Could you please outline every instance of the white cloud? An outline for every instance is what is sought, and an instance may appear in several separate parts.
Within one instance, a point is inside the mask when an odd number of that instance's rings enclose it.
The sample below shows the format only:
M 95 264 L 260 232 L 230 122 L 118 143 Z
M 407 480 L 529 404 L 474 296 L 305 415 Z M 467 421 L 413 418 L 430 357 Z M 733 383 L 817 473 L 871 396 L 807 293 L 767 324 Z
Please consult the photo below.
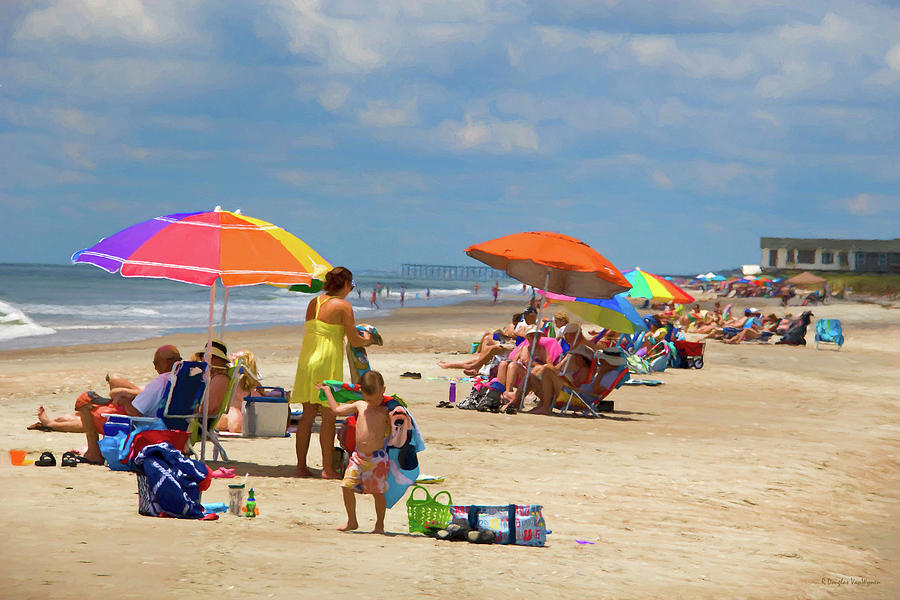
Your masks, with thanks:
M 805 24 L 789 25 L 781 27 L 778 32 L 779 38 L 793 44 L 805 44 L 821 42 L 832 44 L 843 44 L 857 40 L 863 35 L 862 29 L 856 24 L 832 12 L 828 12 L 819 24 Z
M 777 118 L 773 114 L 763 111 L 759 110 L 755 110 L 752 114 L 753 117 L 757 119 L 768 123 L 780 129 L 780 124 Z
M 344 104 L 350 92 L 350 87 L 344 84 L 338 83 L 329 83 L 326 87 L 318 96 L 319 104 L 329 111 L 333 112 L 341 108 Z
M 385 101 L 367 101 L 367 108 L 358 112 L 359 123 L 376 127 L 396 127 L 407 126 L 418 122 L 417 98 L 413 98 L 404 104 L 397 106 Z
M 91 170 L 95 170 L 95 163 L 88 157 L 86 155 L 87 146 L 83 144 L 63 144 L 62 147 L 63 152 L 67 158 L 79 166 L 85 169 Z
M 651 174 L 651 178 L 655 186 L 661 189 L 671 189 L 675 186 L 670 179 L 663 172 L 658 169 L 654 169 Z
M 642 65 L 655 68 L 665 68 L 674 67 L 692 78 L 742 79 L 756 70 L 756 63 L 751 55 L 743 52 L 734 57 L 724 56 L 720 50 L 688 49 L 681 48 L 673 37 L 655 36 L 634 36 L 629 43 L 629 47 L 636 60 Z
M 603 98 L 581 96 L 572 94 L 565 96 L 559 95 L 505 92 L 497 96 L 496 105 L 500 112 L 520 117 L 532 124 L 560 121 L 572 127 L 578 132 L 590 132 L 636 126 L 638 120 L 630 109 L 613 103 Z
M 490 118 L 484 119 L 478 119 L 471 114 L 467 114 L 464 122 L 444 121 L 439 128 L 440 138 L 452 148 L 459 150 L 482 149 L 492 152 L 506 153 L 519 152 L 535 152 L 539 150 L 539 138 L 531 125 L 521 121 L 502 121 Z
M 861 193 L 851 198 L 845 199 L 842 203 L 847 211 L 856 216 L 864 216 L 873 214 L 876 210 L 879 203 L 879 199 L 871 194 L 865 193 Z
M 95 127 L 91 121 L 83 111 L 72 108 L 57 108 L 51 110 L 51 118 L 57 124 L 67 129 L 85 134 L 89 134 L 95 132 Z
M 275 173 L 276 178 L 286 183 L 299 187 L 311 182 L 313 178 L 308 173 L 298 170 L 286 170 Z
M 890 48 L 885 55 L 885 61 L 891 70 L 900 72 L 900 42 Z
M 176 40 L 197 42 L 200 34 L 189 26 L 188 14 L 191 3 L 178 1 L 174 2 L 127 0 L 59 0 L 42 9 L 32 11 L 26 15 L 13 35 L 14 40 L 26 42 L 57 43 L 69 40 L 88 45 L 132 43 L 155 44 L 168 44 Z
M 779 99 L 794 96 L 825 85 L 833 79 L 834 74 L 831 67 L 827 64 L 811 64 L 802 60 L 787 60 L 781 64 L 781 68 L 777 74 L 765 76 L 759 79 L 755 91 L 762 97 L 772 99 Z

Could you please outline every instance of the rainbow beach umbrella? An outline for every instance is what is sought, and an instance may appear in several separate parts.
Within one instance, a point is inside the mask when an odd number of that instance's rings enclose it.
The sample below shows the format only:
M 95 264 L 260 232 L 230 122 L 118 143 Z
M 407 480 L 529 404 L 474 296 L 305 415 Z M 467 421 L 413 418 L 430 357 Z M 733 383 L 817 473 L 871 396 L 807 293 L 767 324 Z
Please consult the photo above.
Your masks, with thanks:
M 568 312 L 572 313 L 587 321 L 616 332 L 630 334 L 648 329 L 641 317 L 630 303 L 626 299 L 624 294 L 618 294 L 609 299 L 595 299 L 567 296 L 542 290 L 538 292 L 551 302 L 558 304 Z
M 210 298 L 207 361 L 213 333 L 216 282 L 221 282 L 225 289 L 220 335 L 224 333 L 229 287 L 263 284 L 290 285 L 313 285 L 331 269 L 331 265 L 303 241 L 272 223 L 234 212 L 226 211 L 217 206 L 213 211 L 169 214 L 138 223 L 73 254 L 72 263 L 86 263 L 125 277 L 161 278 L 210 287 Z M 201 434 L 201 461 L 205 458 L 208 411 L 208 385 L 203 400 L 203 424 Z
M 161 278 L 212 287 L 218 279 L 226 287 L 255 285 L 263 283 L 289 285 L 311 283 L 312 279 L 321 279 L 332 266 L 305 243 L 282 228 L 265 221 L 216 207 L 214 211 L 166 215 L 138 223 L 102 240 L 93 246 L 77 252 L 72 256 L 72 262 L 92 264 L 112 273 L 119 272 L 123 277 Z
M 639 268 L 622 273 L 632 286 L 628 296 L 637 297 L 667 302 L 672 301 L 678 304 L 685 304 L 693 302 L 694 298 L 672 282 L 660 276 L 643 271 Z

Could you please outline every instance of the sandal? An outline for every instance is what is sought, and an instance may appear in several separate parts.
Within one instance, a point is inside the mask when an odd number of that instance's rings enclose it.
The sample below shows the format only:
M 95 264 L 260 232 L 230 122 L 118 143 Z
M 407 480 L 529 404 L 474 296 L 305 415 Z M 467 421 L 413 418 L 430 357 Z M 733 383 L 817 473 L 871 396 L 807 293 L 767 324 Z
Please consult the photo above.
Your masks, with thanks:
M 61 464 L 62 467 L 77 467 L 78 462 L 77 458 L 75 454 L 71 452 L 66 452 L 62 455 Z
M 504 411 L 506 414 L 513 415 L 517 414 L 517 410 L 515 406 L 513 405 L 508 405 Z
M 38 460 L 34 462 L 35 466 L 43 467 L 47 467 L 56 466 L 57 462 L 54 455 L 48 451 L 44 451 L 40 456 Z

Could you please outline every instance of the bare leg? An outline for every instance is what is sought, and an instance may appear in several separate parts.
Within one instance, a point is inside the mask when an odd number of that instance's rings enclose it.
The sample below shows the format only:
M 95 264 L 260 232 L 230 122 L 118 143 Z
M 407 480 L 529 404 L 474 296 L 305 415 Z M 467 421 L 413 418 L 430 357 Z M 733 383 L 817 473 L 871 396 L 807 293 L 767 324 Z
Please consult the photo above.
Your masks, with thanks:
M 322 479 L 339 479 L 340 477 L 334 468 L 334 448 L 336 425 L 336 415 L 329 408 L 322 406 L 321 413 L 322 420 L 319 435 L 319 439 L 321 447 L 323 469 L 321 475 Z
M 87 441 L 87 449 L 83 456 L 88 461 L 102 464 L 104 459 L 99 447 L 99 435 L 96 430 L 90 410 L 90 405 L 85 405 L 78 409 L 78 413 L 81 419 L 84 431 Z
M 303 411 L 297 428 L 296 439 L 297 475 L 301 477 L 311 477 L 312 473 L 309 470 L 306 462 L 310 441 L 312 426 L 318 411 L 317 406 L 310 403 L 303 403 Z
M 351 488 L 342 487 L 343 500 L 347 516 L 347 523 L 343 526 L 338 528 L 339 531 L 350 531 L 358 528 L 358 524 L 356 514 L 356 501 L 355 494 Z
M 53 431 L 71 433 L 84 433 L 84 430 L 80 414 L 75 414 L 59 416 L 54 418 L 48 416 L 43 406 L 40 406 L 37 413 L 39 421 L 43 426 L 51 428 Z
M 539 394 L 541 398 L 541 403 L 536 407 L 528 411 L 530 414 L 547 415 L 551 414 L 551 404 L 558 393 L 557 386 L 558 377 L 555 373 L 545 372 L 540 378 L 542 390 Z
M 377 533 L 382 534 L 385 532 L 384 525 L 384 520 L 386 509 L 386 503 L 384 494 L 373 494 L 376 514 L 376 523 L 372 533 Z

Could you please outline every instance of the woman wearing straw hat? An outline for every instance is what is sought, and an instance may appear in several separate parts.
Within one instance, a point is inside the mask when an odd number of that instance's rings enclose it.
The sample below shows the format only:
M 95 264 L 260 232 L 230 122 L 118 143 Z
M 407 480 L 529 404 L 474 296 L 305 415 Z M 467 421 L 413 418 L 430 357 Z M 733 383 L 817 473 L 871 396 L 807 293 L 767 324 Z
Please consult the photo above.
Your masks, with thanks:
M 296 434 L 297 476 L 308 477 L 313 475 L 308 468 L 306 462 L 313 422 L 317 414 L 321 414 L 322 420 L 319 436 L 322 453 L 322 478 L 329 479 L 339 478 L 332 461 L 335 435 L 335 416 L 326 403 L 319 401 L 317 385 L 326 380 L 343 380 L 344 337 L 356 348 L 371 345 L 371 336 L 367 333 L 360 335 L 357 331 L 352 306 L 345 299 L 354 287 L 352 273 L 344 267 L 335 267 L 326 274 L 322 294 L 312 299 L 308 304 L 303 340 L 298 362 L 291 401 L 303 403 L 303 410 Z

